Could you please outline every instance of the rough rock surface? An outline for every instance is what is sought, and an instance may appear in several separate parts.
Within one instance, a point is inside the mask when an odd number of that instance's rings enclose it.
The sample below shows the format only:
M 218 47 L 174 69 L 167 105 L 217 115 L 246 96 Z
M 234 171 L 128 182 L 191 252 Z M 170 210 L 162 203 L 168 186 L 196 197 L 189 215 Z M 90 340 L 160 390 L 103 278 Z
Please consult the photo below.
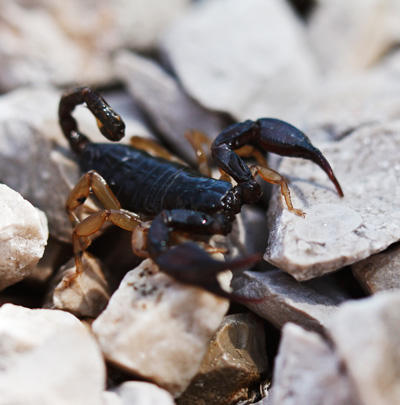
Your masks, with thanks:
M 339 357 L 323 338 L 316 333 L 307 331 L 296 325 L 289 323 L 283 329 L 283 334 L 275 364 L 272 389 L 268 401 L 268 405 L 307 405 L 311 404 L 330 405 L 353 405 L 364 404 L 358 400 L 356 392 L 342 365 Z
M 233 279 L 232 286 L 235 293 L 246 298 L 263 298 L 259 301 L 251 302 L 244 304 L 262 318 L 266 319 L 279 329 L 287 322 L 293 322 L 309 329 L 321 332 L 328 321 L 336 311 L 339 305 L 348 298 L 331 277 L 327 277 L 300 283 L 287 274 L 277 270 L 263 272 L 246 271 Z
M 269 211 L 270 217 L 270 242 L 265 255 L 265 259 L 294 276 L 299 281 L 306 280 L 356 262 L 380 251 L 400 239 L 400 212 L 396 203 L 400 192 L 397 179 L 400 168 L 396 151 L 400 146 L 400 122 L 370 125 L 354 131 L 349 136 L 338 142 L 322 145 L 321 149 L 331 163 L 346 196 L 342 199 L 337 195 L 325 173 L 306 160 L 285 159 L 279 168 L 279 172 L 288 177 L 294 206 L 306 212 L 306 218 L 296 217 L 284 207 L 279 193 L 275 191 Z
M 372 256 L 352 265 L 352 271 L 367 292 L 372 293 L 376 293 L 381 291 L 398 290 L 400 289 L 400 274 L 399 270 L 400 266 L 400 249 L 398 244 L 393 246 L 382 252 Z
M 48 239 L 48 230 L 46 217 L 42 212 L 38 210 L 27 201 L 23 199 L 21 195 L 4 184 L 0 184 L 0 290 L 18 282 L 29 275 L 42 256 Z
M 400 43 L 400 29 L 397 22 L 400 17 L 400 5 L 397 0 L 355 0 L 351 2 L 344 0 L 337 0 L 333 2 L 328 0 L 319 0 L 318 4 L 311 16 L 309 23 L 310 38 L 321 65 L 328 74 L 342 75 L 356 73 L 376 63 L 386 53 Z
M 357 390 L 363 405 L 383 405 L 400 403 L 400 352 L 399 335 L 400 313 L 400 291 L 377 294 L 370 298 L 344 304 L 332 318 L 329 328 L 329 332 L 335 348 Z
M 1 401 L 5 404 L 49 405 L 58 404 L 102 404 L 101 397 L 105 382 L 105 366 L 97 343 L 81 323 L 72 315 L 62 311 L 42 309 L 33 310 L 9 304 L 0 307 L 0 349 L 1 353 L 0 366 L 2 371 L 0 375 L 0 383 Z
M 111 391 L 117 395 L 118 395 L 120 402 L 117 404 L 126 405 L 150 405 L 154 404 L 161 405 L 174 405 L 175 401 L 169 392 L 150 383 L 135 381 L 127 381 Z
M 188 388 L 179 399 L 179 405 L 211 404 L 236 404 L 240 401 L 249 400 L 250 385 L 258 383 L 262 373 L 267 373 L 268 365 L 266 349 L 266 339 L 262 321 L 253 314 L 249 313 L 227 315 L 211 342 L 197 375 L 193 378 Z
M 266 116 L 275 116 L 284 117 L 287 106 L 293 103 L 313 86 L 316 70 L 307 42 L 304 28 L 288 5 L 278 0 L 253 0 L 245 2 L 238 0 L 214 0 L 199 3 L 180 19 L 171 24 L 161 41 L 161 49 L 174 68 L 188 93 L 204 106 L 214 110 L 228 112 L 238 120 L 255 119 Z
M 219 326 L 228 308 L 228 301 L 217 297 L 200 289 L 180 284 L 165 274 L 160 272 L 150 260 L 146 260 L 137 268 L 126 275 L 117 291 L 113 294 L 106 309 L 95 321 L 92 326 L 95 335 L 99 341 L 103 352 L 107 360 L 128 372 L 153 381 L 176 396 L 180 395 L 188 385 L 200 366 L 210 340 Z
M 115 81 L 111 58 L 112 52 L 121 47 L 126 46 L 143 49 L 154 47 L 160 33 L 169 22 L 182 12 L 188 3 L 188 0 L 171 0 L 162 4 L 156 0 L 120 0 L 110 3 L 105 0 L 101 0 L 88 4 L 73 0 L 67 3 L 43 0 L 33 3 L 28 0 L 17 2 L 2 2 L 0 7 L 3 23 L 0 28 L 0 89 L 9 90 L 21 85 L 50 83 L 63 86 L 81 83 L 92 85 L 105 84 Z
M 196 162 L 194 150 L 184 136 L 187 131 L 192 130 L 202 131 L 212 141 L 226 126 L 225 121 L 213 113 L 200 106 L 185 93 L 174 78 L 164 71 L 161 67 L 151 60 L 130 52 L 124 51 L 116 54 L 115 66 L 118 77 L 127 85 L 133 96 L 151 118 L 153 124 L 164 137 L 167 143 L 189 161 Z
M 101 263 L 86 251 L 82 258 L 83 266 L 83 273 L 67 286 L 64 282 L 64 277 L 74 273 L 76 269 L 74 259 L 69 260 L 66 264 L 59 269 L 57 274 L 52 282 L 48 296 L 44 306 L 47 308 L 54 308 L 70 312 L 78 317 L 86 317 L 95 318 L 101 313 L 108 303 L 109 298 L 108 285 L 101 269 Z

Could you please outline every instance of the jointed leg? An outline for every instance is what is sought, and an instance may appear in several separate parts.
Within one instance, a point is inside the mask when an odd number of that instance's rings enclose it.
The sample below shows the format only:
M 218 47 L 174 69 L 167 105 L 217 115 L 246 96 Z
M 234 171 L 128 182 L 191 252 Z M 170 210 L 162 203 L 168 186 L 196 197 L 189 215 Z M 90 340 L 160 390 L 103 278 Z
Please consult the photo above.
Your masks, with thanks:
M 139 136 L 132 136 L 130 140 L 131 145 L 138 149 L 142 150 L 147 152 L 153 156 L 160 157 L 168 160 L 177 162 L 184 165 L 188 164 L 172 154 L 166 149 L 157 142 L 152 140 L 153 139 L 146 138 Z
M 66 209 L 72 225 L 74 227 L 73 234 L 73 248 L 76 265 L 76 273 L 72 275 L 65 281 L 67 284 L 74 280 L 83 271 L 82 264 L 82 254 L 91 243 L 90 236 L 100 230 L 101 226 L 108 221 L 116 225 L 125 230 L 132 231 L 141 221 L 139 216 L 135 214 L 121 209 L 120 205 L 117 199 L 102 177 L 96 171 L 91 171 L 83 175 L 68 197 L 66 205 Z M 83 204 L 91 192 L 95 195 L 100 202 L 106 209 L 90 215 L 81 222 L 74 210 Z

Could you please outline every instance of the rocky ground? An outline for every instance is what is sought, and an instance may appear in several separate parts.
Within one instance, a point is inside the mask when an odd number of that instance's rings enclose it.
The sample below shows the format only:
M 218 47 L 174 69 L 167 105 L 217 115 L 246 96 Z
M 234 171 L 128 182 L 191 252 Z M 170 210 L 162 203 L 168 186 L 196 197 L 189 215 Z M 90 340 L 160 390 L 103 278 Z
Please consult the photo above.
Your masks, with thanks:
M 400 404 L 400 184 L 398 179 L 400 172 L 400 3 L 395 0 L 191 0 L 99 0 L 95 2 L 36 0 L 0 2 L 0 368 L 0 404 L 136 404 L 389 405 Z M 253 268 L 221 278 L 221 283 L 248 301 L 230 302 L 199 288 L 177 282 L 148 259 L 143 261 L 132 253 L 130 233 L 109 226 L 97 236 L 83 259 L 86 272 L 67 287 L 62 279 L 74 271 L 71 242 L 71 226 L 64 209 L 67 196 L 81 175 L 76 159 L 58 125 L 57 113 L 60 96 L 66 89 L 84 84 L 98 89 L 127 123 L 127 137 L 138 135 L 154 139 L 191 164 L 196 164 L 196 154 L 184 138 L 186 130 L 200 130 L 212 139 L 230 123 L 269 116 L 286 120 L 306 133 L 329 160 L 345 194 L 341 199 L 324 172 L 310 161 L 269 155 L 269 164 L 287 178 L 294 206 L 306 213 L 304 218 L 289 212 L 277 186 L 263 185 L 264 195 L 257 205 L 243 207 L 230 236 L 210 241 L 225 248 L 231 258 L 260 252 L 264 259 Z M 74 114 L 82 131 L 95 141 L 104 141 L 89 110 L 81 107 Z M 96 211 L 96 201 L 91 201 L 81 214 Z

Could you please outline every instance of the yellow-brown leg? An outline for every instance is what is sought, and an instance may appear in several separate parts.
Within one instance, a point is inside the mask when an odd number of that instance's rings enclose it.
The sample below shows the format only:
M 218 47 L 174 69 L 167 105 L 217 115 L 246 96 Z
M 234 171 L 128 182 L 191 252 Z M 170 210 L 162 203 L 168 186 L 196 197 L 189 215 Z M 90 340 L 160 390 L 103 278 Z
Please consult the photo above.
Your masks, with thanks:
M 294 208 L 291 200 L 290 193 L 287 183 L 284 177 L 274 170 L 269 168 L 265 158 L 261 152 L 255 148 L 249 145 L 246 145 L 235 152 L 242 157 L 253 157 L 257 161 L 258 165 L 251 167 L 251 170 L 254 178 L 258 175 L 265 181 L 270 183 L 279 185 L 281 189 L 281 193 L 284 197 L 288 210 L 299 216 L 305 216 L 304 212 L 298 209 Z
M 131 145 L 138 149 L 142 150 L 147 152 L 153 156 L 160 157 L 168 160 L 177 162 L 184 165 L 188 164 L 172 154 L 166 149 L 157 142 L 153 140 L 139 136 L 131 136 L 130 141 Z
M 76 273 L 63 280 L 67 285 L 83 272 L 82 261 L 82 254 L 91 243 L 90 236 L 99 230 L 104 223 L 108 221 L 116 225 L 125 230 L 132 231 L 141 221 L 140 217 L 135 214 L 121 209 L 120 204 L 115 196 L 103 178 L 96 171 L 91 171 L 83 175 L 68 197 L 66 204 L 66 209 L 69 217 L 74 228 L 72 240 L 76 266 Z M 77 217 L 75 210 L 84 203 L 91 191 L 106 209 L 90 215 L 82 221 Z

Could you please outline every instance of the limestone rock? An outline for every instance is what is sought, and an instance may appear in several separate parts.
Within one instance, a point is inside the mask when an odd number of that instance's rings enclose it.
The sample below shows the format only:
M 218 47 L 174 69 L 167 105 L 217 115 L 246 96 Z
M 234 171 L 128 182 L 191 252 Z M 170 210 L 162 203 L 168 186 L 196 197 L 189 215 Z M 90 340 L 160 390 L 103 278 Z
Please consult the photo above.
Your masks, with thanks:
M 272 387 L 268 401 L 268 405 L 307 405 L 311 404 L 332 405 L 360 405 L 365 403 L 359 401 L 355 389 L 342 366 L 340 359 L 334 351 L 317 333 L 307 331 L 296 325 L 289 323 L 283 328 L 283 336 L 280 344 L 278 356 L 275 361 L 275 368 Z
M 267 116 L 278 116 L 284 119 L 288 105 L 295 104 L 314 85 L 317 74 L 313 58 L 306 39 L 305 29 L 287 4 L 279 0 L 271 0 L 267 2 L 260 0 L 243 1 L 237 0 L 214 0 L 198 3 L 184 16 L 171 24 L 161 40 L 161 50 L 173 67 L 187 92 L 202 105 L 213 110 L 228 112 L 238 120 L 255 119 Z
M 254 298 L 263 300 L 245 303 L 248 308 L 261 317 L 269 321 L 279 329 L 287 322 L 293 322 L 311 330 L 322 332 L 326 324 L 341 303 L 348 298 L 331 277 L 327 277 L 300 283 L 287 274 L 277 270 L 270 270 L 265 272 L 246 271 L 235 277 L 232 283 L 232 287 L 235 293 L 246 298 Z
M 378 405 L 395 404 L 400 402 L 400 351 L 398 326 L 400 322 L 400 291 L 375 294 L 375 296 L 357 301 L 351 301 L 343 305 L 333 317 L 329 326 L 329 332 L 335 348 L 358 392 L 363 405 Z
M 356 73 L 376 63 L 389 50 L 400 43 L 400 29 L 397 22 L 400 16 L 400 4 L 395 0 L 355 0 L 351 2 L 344 0 L 331 1 L 327 0 L 319 0 L 317 6 L 311 16 L 309 23 L 310 37 L 314 48 L 324 70 L 331 74 L 342 75 Z
M 19 2 L 1 2 L 0 13 L 4 22 L 0 28 L 0 89 L 9 90 L 22 85 L 31 84 L 44 84 L 48 83 L 64 86 L 84 83 L 88 85 L 103 85 L 116 81 L 111 61 L 111 53 L 122 47 L 149 48 L 154 47 L 160 33 L 167 24 L 184 10 L 189 0 L 171 0 L 162 4 L 158 0 L 137 1 L 119 0 L 112 3 L 102 0 L 89 4 L 74 0 L 67 3 L 61 3 L 56 1 L 42 0 L 33 3 L 27 0 Z
M 34 207 L 19 194 L 4 184 L 0 184 L 0 290 L 18 282 L 29 275 L 42 256 L 47 243 L 48 235 L 47 219 L 44 214 Z
M 262 321 L 251 313 L 227 315 L 211 342 L 207 352 L 203 359 L 202 364 L 197 374 L 192 380 L 188 388 L 179 399 L 179 405 L 212 404 L 218 405 L 222 403 L 227 404 L 236 404 L 240 401 L 249 400 L 250 386 L 260 380 L 261 374 L 267 372 L 268 366 L 266 350 L 266 340 Z
M 270 242 L 264 258 L 280 268 L 288 272 L 299 281 L 306 280 L 335 270 L 358 261 L 380 251 L 400 239 L 400 213 L 397 203 L 399 190 L 397 178 L 400 168 L 396 151 L 400 144 L 400 122 L 370 125 L 355 130 L 352 134 L 338 142 L 324 145 L 318 145 L 332 166 L 345 194 L 343 200 L 337 195 L 325 173 L 306 160 L 285 159 L 278 170 L 290 180 L 290 187 L 294 206 L 306 212 L 306 218 L 296 217 L 284 207 L 279 193 L 276 189 L 269 208 L 270 224 Z
M 105 380 L 105 366 L 97 343 L 81 323 L 72 315 L 62 311 L 43 309 L 32 310 L 9 304 L 0 307 L 0 348 L 1 354 L 0 365 L 1 369 L 0 380 L 1 401 L 6 404 L 49 405 L 58 404 L 99 404 L 103 403 L 101 398 Z
M 371 256 L 359 262 L 352 265 L 352 269 L 354 274 L 368 293 L 376 293 L 382 291 L 396 290 L 400 289 L 400 276 L 399 272 L 400 262 L 400 252 L 398 244 L 395 245 L 380 253 Z
M 126 381 L 112 391 L 117 394 L 121 401 L 120 405 L 128 405 L 132 404 L 137 405 L 150 405 L 154 404 L 161 405 L 174 405 L 175 401 L 169 392 L 150 383 L 135 381 Z
M 160 133 L 164 136 L 167 143 L 180 154 L 191 161 L 196 162 L 194 150 L 184 136 L 188 130 L 201 130 L 211 141 L 227 126 L 224 121 L 215 114 L 200 106 L 188 96 L 173 78 L 158 65 L 151 60 L 130 52 L 123 51 L 117 54 L 115 63 L 117 75 L 128 87 L 133 97 L 144 109 Z
M 150 260 L 146 260 L 137 268 L 126 275 L 117 291 L 113 294 L 106 309 L 95 321 L 92 326 L 95 335 L 99 341 L 106 359 L 126 371 L 152 381 L 171 392 L 175 396 L 180 395 L 188 385 L 191 379 L 197 372 L 210 340 L 219 326 L 228 308 L 228 301 L 200 289 L 178 283 L 172 278 L 161 272 Z
M 52 283 L 45 306 L 47 308 L 54 308 L 64 310 L 70 312 L 78 317 L 86 317 L 95 318 L 103 311 L 107 304 L 109 299 L 108 285 L 101 268 L 101 263 L 86 251 L 82 258 L 84 272 L 68 285 L 64 283 L 64 277 L 75 273 L 76 269 L 74 259 L 69 260 L 66 264 L 59 269 L 58 273 Z

